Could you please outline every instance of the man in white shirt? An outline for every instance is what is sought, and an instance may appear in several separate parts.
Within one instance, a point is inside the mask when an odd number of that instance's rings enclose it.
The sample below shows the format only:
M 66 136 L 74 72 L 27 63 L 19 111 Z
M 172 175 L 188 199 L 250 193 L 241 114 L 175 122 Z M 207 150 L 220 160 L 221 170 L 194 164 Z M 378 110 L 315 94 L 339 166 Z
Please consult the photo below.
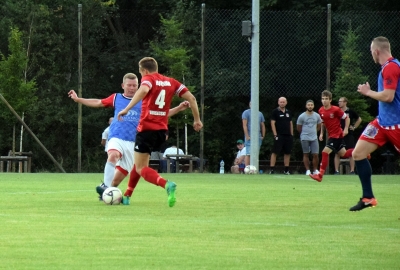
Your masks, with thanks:
M 165 149 L 163 156 L 163 159 L 167 159 L 167 155 L 184 155 L 184 153 L 182 149 L 178 149 L 177 146 L 174 145 L 170 147 Z M 176 172 L 176 165 L 175 161 L 173 162 L 171 162 L 171 172 Z M 176 157 L 171 157 L 171 159 L 176 160 Z
M 241 140 L 237 140 L 237 146 L 238 150 L 236 158 L 235 158 L 233 166 L 231 168 L 231 172 L 235 174 L 244 173 L 245 163 L 246 152 L 246 148 L 244 145 L 244 141 L 240 139 Z

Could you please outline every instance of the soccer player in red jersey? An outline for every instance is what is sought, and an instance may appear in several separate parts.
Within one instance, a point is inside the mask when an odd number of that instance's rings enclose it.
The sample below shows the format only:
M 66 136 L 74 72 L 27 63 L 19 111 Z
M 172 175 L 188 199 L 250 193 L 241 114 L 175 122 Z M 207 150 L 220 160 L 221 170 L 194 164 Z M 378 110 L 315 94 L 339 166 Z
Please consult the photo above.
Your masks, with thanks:
M 168 113 L 173 96 L 176 95 L 188 101 L 193 115 L 194 120 L 193 127 L 198 132 L 203 126 L 200 117 L 196 99 L 183 84 L 172 78 L 164 76 L 158 73 L 158 64 L 154 58 L 146 57 L 139 61 L 139 71 L 142 76 L 141 85 L 132 99 L 125 109 L 119 112 L 118 119 L 120 120 L 121 116 L 126 115 L 132 107 L 142 100 L 142 109 L 141 116 L 137 130 L 136 140 L 134 152 L 134 166 L 130 174 L 139 174 L 147 181 L 155 185 L 160 186 L 166 189 L 168 196 L 168 203 L 170 207 L 174 206 L 176 200 L 175 196 L 176 184 L 161 177 L 156 171 L 149 167 L 149 159 L 152 151 L 158 151 L 163 142 L 165 141 L 168 128 Z
M 339 107 L 331 105 L 332 98 L 332 94 L 329 90 L 324 90 L 321 95 L 321 99 L 323 106 L 319 109 L 318 113 L 320 114 L 322 121 L 320 134 L 319 138 L 321 142 L 323 139 L 323 134 L 324 126 L 327 131 L 329 136 L 327 143 L 322 152 L 322 158 L 318 174 L 310 174 L 309 176 L 316 181 L 321 182 L 327 166 L 329 162 L 329 154 L 333 151 L 338 154 L 343 158 L 347 158 L 351 156 L 353 149 L 346 150 L 345 147 L 343 137 L 348 134 L 348 129 L 350 122 L 350 120 L 344 112 Z M 342 131 L 341 124 L 341 119 L 345 119 L 345 126 Z
M 371 153 L 388 142 L 394 145 L 395 149 L 400 153 L 400 61 L 392 57 L 389 40 L 381 36 L 373 39 L 370 49 L 374 62 L 381 65 L 381 70 L 378 76 L 378 91 L 371 90 L 369 83 L 358 85 L 358 92 L 379 102 L 379 110 L 378 117 L 369 123 L 361 135 L 353 151 L 353 155 L 362 187 L 362 197 L 357 204 L 349 209 L 351 211 L 359 211 L 368 207 L 373 207 L 377 205 L 377 201 L 374 196 L 372 189 L 372 180 L 371 182 L 372 170 L 367 157 Z

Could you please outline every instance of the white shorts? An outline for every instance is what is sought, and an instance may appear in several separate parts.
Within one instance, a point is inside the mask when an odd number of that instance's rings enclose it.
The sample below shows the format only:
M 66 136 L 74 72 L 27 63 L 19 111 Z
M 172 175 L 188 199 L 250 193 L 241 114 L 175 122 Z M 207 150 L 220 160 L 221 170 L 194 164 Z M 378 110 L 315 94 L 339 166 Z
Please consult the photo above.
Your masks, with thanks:
M 121 154 L 121 158 L 117 163 L 116 165 L 120 167 L 130 173 L 133 167 L 134 163 L 134 150 L 135 142 L 131 141 L 127 141 L 116 138 L 111 138 L 108 142 L 108 151 L 112 150 L 116 150 L 117 151 Z

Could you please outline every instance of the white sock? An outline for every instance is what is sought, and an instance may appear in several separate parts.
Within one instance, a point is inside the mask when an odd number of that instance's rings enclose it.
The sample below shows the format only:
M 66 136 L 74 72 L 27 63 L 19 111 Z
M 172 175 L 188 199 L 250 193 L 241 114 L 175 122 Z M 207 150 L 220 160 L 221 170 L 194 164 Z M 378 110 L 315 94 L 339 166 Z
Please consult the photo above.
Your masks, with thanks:
M 104 181 L 103 179 L 104 184 L 108 187 L 110 187 L 114 176 L 115 170 L 115 165 L 113 163 L 109 162 L 107 162 L 105 166 L 104 173 Z

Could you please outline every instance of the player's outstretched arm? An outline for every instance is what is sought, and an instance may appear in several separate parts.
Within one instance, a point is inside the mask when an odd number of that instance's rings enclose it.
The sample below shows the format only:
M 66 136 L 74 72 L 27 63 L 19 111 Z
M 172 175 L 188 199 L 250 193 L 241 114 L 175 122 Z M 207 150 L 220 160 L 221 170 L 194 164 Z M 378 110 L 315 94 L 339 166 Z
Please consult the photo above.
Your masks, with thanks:
M 74 90 L 70 90 L 68 93 L 68 96 L 73 100 L 78 103 L 82 104 L 89 107 L 104 107 L 100 99 L 91 99 L 79 98 Z

